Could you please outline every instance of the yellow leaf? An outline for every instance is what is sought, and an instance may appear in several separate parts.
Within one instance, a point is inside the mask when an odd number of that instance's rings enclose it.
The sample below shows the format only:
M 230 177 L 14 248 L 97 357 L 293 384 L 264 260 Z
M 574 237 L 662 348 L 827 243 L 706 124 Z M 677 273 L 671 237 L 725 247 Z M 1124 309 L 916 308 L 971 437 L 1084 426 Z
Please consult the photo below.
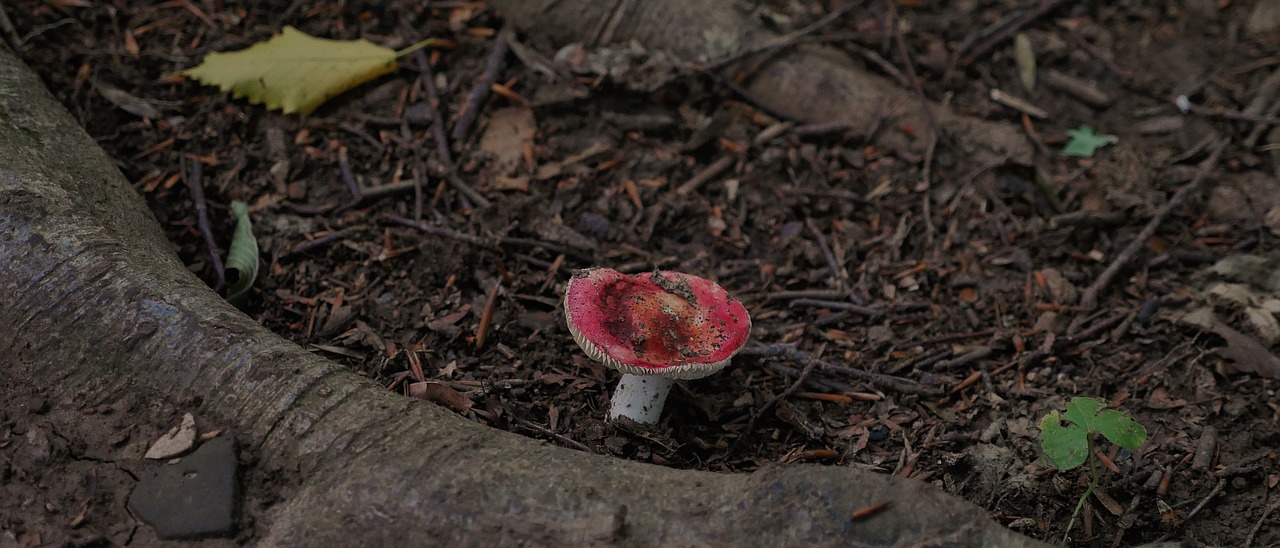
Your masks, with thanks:
M 264 104 L 270 109 L 280 109 L 285 113 L 309 114 L 326 101 L 354 87 L 395 70 L 397 57 L 429 44 L 429 40 L 399 51 L 382 47 L 363 39 L 346 41 L 315 38 L 287 25 L 281 34 L 243 50 L 226 53 L 210 53 L 201 64 L 179 73 L 233 94 L 234 98 L 246 97 L 250 102 Z

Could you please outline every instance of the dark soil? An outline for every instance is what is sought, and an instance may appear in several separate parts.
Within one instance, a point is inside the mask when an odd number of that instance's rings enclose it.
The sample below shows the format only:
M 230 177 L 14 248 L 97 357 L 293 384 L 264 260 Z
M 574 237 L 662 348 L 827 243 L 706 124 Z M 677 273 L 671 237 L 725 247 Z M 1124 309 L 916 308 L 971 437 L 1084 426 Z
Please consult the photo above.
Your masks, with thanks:
M 1035 53 L 1041 82 L 1032 90 L 1021 84 L 1011 38 L 980 47 L 996 26 L 1036 1 L 899 2 L 902 33 L 925 96 L 973 116 L 1021 122 L 1038 151 L 1036 166 L 975 165 L 943 138 L 930 158 L 775 119 L 720 83 L 682 66 L 657 91 L 644 91 L 640 71 L 553 78 L 538 65 L 558 50 L 538 36 L 522 36 L 495 80 L 511 92 L 468 105 L 467 97 L 490 55 L 502 19 L 477 4 L 440 2 L 239 3 L 16 0 L 5 7 L 23 41 L 21 54 L 144 194 L 191 271 L 218 285 L 185 181 L 198 164 L 220 255 L 231 239 L 230 200 L 250 203 L 263 265 L 247 312 L 272 329 L 402 393 L 417 389 L 483 423 L 571 448 L 682 468 L 744 473 L 770 462 L 820 462 L 918 478 L 983 506 L 1000 522 L 1036 538 L 1058 541 L 1089 478 L 1087 468 L 1057 473 L 1042 461 L 1036 423 L 1075 396 L 1102 397 L 1146 425 L 1150 440 L 1134 453 L 1100 442 L 1101 484 L 1071 534 L 1073 545 L 1112 546 L 1171 539 L 1216 545 L 1280 545 L 1275 486 L 1280 479 L 1275 372 L 1235 373 L 1220 352 L 1224 339 L 1170 322 L 1201 290 L 1200 270 L 1231 253 L 1277 256 L 1278 164 L 1252 123 L 1214 114 L 1246 108 L 1276 69 L 1277 35 L 1242 32 L 1252 6 L 1239 2 L 1075 3 L 1026 20 L 1022 30 Z M 560 294 L 573 269 L 602 265 L 633 273 L 662 267 L 714 279 L 751 311 L 756 346 L 718 376 L 678 384 L 656 429 L 619 428 L 603 421 L 616 375 L 582 355 L 561 320 Z M 181 408 L 131 426 L 103 417 L 67 422 L 9 405 L 0 419 L 0 474 L 8 496 L 32 502 L 0 506 L 0 531 L 29 546 L 95 536 L 120 544 L 150 544 L 123 508 L 138 456 L 104 448 L 125 428 L 136 439 L 153 438 L 177 423 Z M 332 39 L 365 38 L 396 49 L 433 35 L 449 43 L 430 52 L 446 134 L 464 110 L 479 106 L 477 127 L 448 142 L 457 169 L 444 163 L 433 137 L 430 103 L 411 58 L 397 72 L 335 99 L 307 118 L 282 115 L 171 76 L 212 51 L 238 49 L 269 37 L 286 25 Z M 848 51 L 873 72 L 907 74 L 883 3 L 873 2 L 812 35 Z M 1208 157 L 1217 138 L 1229 142 L 1203 187 L 1169 215 L 1088 309 L 1078 300 Z M 761 16 L 789 31 L 826 14 L 820 2 L 765 2 Z M 1068 131 L 1087 124 L 1120 140 L 1088 159 L 1062 155 Z M 1046 114 L 1036 119 L 988 99 L 993 89 L 1022 98 Z M 43 401 L 40 394 L 3 395 L 71 413 L 101 402 Z M 1107 103 L 1050 83 L 1050 71 L 1090 84 Z M 25 441 L 38 430 L 57 448 L 38 461 Z M 492 204 L 485 207 L 445 180 L 450 172 Z M 248 492 L 269 500 L 265 480 L 250 472 Z M 1203 108 L 1184 116 L 1170 102 L 1178 94 Z M 356 200 L 348 187 L 400 190 Z M 787 343 L 823 363 L 792 354 L 767 355 Z M 95 500 L 76 524 L 77 502 Z M 919 105 L 908 90 L 899 109 Z M 134 100 L 161 113 L 148 119 Z M 109 85 L 133 97 L 110 98 Z

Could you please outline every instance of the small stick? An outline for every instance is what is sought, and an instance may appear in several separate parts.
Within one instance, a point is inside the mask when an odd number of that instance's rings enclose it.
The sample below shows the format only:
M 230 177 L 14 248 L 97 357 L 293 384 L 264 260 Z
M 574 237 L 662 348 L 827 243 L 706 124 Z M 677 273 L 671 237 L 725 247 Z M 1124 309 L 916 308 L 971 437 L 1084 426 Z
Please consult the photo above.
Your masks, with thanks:
M 809 384 L 841 394 L 848 395 L 855 399 L 867 399 L 867 394 L 852 386 L 835 380 L 822 378 L 809 378 Z M 800 373 L 799 369 L 780 363 L 770 363 L 765 366 L 770 370 L 791 377 L 798 377 Z
M 1221 478 L 1211 491 L 1191 510 L 1183 521 L 1183 525 L 1190 521 L 1210 500 L 1222 491 L 1226 484 L 1226 478 Z
M 594 45 L 604 45 L 612 42 L 615 32 L 628 12 L 630 12 L 636 2 L 635 0 L 620 0 L 614 4 L 609 17 L 602 19 L 599 24 L 590 35 L 592 38 L 591 43 Z
M 445 180 L 451 186 L 469 200 L 477 207 L 482 208 L 487 208 L 491 206 L 491 202 L 468 184 L 461 180 L 457 173 L 456 167 L 451 163 L 446 163 L 442 162 L 428 162 L 428 168 L 432 174 Z
M 588 453 L 595 453 L 590 447 L 578 441 L 555 432 L 546 427 L 539 425 L 521 417 L 507 409 L 507 416 L 522 426 L 540 433 L 554 438 L 581 451 Z
M 1031 117 L 1042 119 L 1048 118 L 1049 114 L 1044 110 L 1020 98 L 1004 92 L 1000 89 L 992 88 L 989 93 L 989 98 L 993 101 L 1007 107 L 1014 109 Z
M 348 158 L 348 150 L 346 146 L 339 146 L 339 164 L 341 175 L 352 196 L 358 199 L 361 195 L 361 190 L 353 174 Z
M 733 165 L 735 157 L 731 155 L 725 155 L 712 164 L 703 169 L 675 190 L 676 195 L 682 197 L 690 193 L 695 191 L 709 180 L 715 177 Z
M 362 200 L 366 200 L 415 190 L 419 186 L 416 181 L 401 181 L 401 182 L 360 189 L 358 197 Z
M 504 26 L 498 33 L 495 43 L 479 81 L 472 87 L 465 100 L 464 107 L 450 134 L 451 138 L 456 142 L 464 141 L 477 117 L 482 104 L 487 97 L 504 63 L 505 57 L 509 50 L 509 44 L 508 40 L 512 32 L 509 26 Z
M 329 232 L 328 234 L 298 243 L 289 251 L 286 257 L 298 255 L 321 249 L 336 241 L 341 240 L 356 230 L 350 228 Z
M 419 164 L 419 159 L 416 153 L 414 163 L 411 169 L 414 194 L 414 220 L 421 221 L 423 212 L 425 197 L 425 193 L 423 189 L 423 180 Z
M 1202 432 L 1196 447 L 1196 452 L 1192 462 L 1192 468 L 1199 470 L 1207 470 L 1213 463 L 1218 441 L 1218 430 L 1212 426 L 1205 426 L 1202 430 Z
M 837 282 L 838 289 L 842 291 L 846 290 L 847 286 L 847 280 L 843 270 L 835 258 L 834 254 L 827 241 L 815 222 L 812 218 L 806 218 L 805 224 L 818 245 L 821 252 L 828 264 Z
M 427 224 L 393 214 L 385 214 L 380 217 L 384 221 L 415 229 L 433 235 L 451 239 L 483 247 L 494 248 L 499 244 L 532 247 L 540 247 L 554 252 L 567 254 L 578 260 L 589 263 L 594 262 L 595 258 L 593 255 L 565 245 L 544 241 L 526 238 L 511 237 L 487 238 L 461 232 L 444 227 Z
M 994 348 L 990 346 L 981 346 L 956 358 L 942 361 L 936 364 L 932 369 L 939 370 L 958 368 L 981 359 L 986 358 L 994 354 Z
M 417 350 L 411 348 L 407 353 L 407 358 L 410 365 L 410 372 L 415 381 L 420 382 L 425 382 L 426 378 L 421 364 L 421 360 Z
M 797 392 L 794 394 L 795 397 L 835 403 L 850 404 L 858 400 L 851 396 L 846 394 L 807 392 Z M 866 401 L 877 401 L 880 399 L 877 395 L 871 394 L 866 394 L 870 398 Z
M 808 298 L 796 298 L 790 302 L 790 306 L 806 306 L 853 312 L 869 319 L 881 317 L 885 314 L 882 310 L 878 310 L 872 307 L 847 302 L 823 300 Z
M 892 505 L 892 501 L 884 501 L 864 507 L 858 509 L 852 512 L 849 519 L 853 521 L 858 521 L 866 519 L 879 513 L 888 508 Z
M 1195 114 L 1208 117 L 1243 121 L 1258 124 L 1280 124 L 1280 117 L 1264 115 L 1265 114 L 1253 114 L 1242 111 L 1217 107 L 1207 107 L 1194 104 L 1186 103 L 1186 111 Z M 1176 100 L 1172 101 L 1176 104 Z
M 479 323 L 475 337 L 475 346 L 477 349 L 482 348 L 486 338 L 487 332 L 491 323 L 494 310 L 499 292 L 502 284 L 500 281 L 494 283 L 490 291 L 479 320 Z
M 770 293 L 766 296 L 766 300 L 771 301 L 793 299 L 813 298 L 816 299 L 837 299 L 850 297 L 848 292 L 823 289 L 809 289 L 805 290 L 787 290 L 774 292 Z
M 463 233 L 449 228 L 426 224 L 392 214 L 383 215 L 383 219 L 390 222 L 415 229 L 433 235 L 452 239 L 479 246 L 492 247 L 494 242 L 484 238 L 470 234 Z
M 981 378 L 981 371 L 975 371 L 967 377 L 948 392 L 950 394 L 954 394 L 965 389 L 974 384 Z
M 930 346 L 957 341 L 977 338 L 990 337 L 996 333 L 996 329 L 989 329 L 980 331 L 961 333 L 956 333 L 939 336 L 934 338 L 921 341 L 916 344 L 923 346 Z
M 415 61 L 421 73 L 420 82 L 429 99 L 427 103 L 433 118 L 431 129 L 435 143 L 440 165 L 433 175 L 443 178 L 456 190 L 468 198 L 472 203 L 481 208 L 487 208 L 491 206 L 491 202 L 471 187 L 461 180 L 457 173 L 449 147 L 449 141 L 445 134 L 444 127 L 444 120 L 438 109 L 440 101 L 434 82 L 434 75 L 430 65 L 424 53 L 419 50 L 414 52 Z M 437 167 L 428 164 L 428 168 Z
M 932 395 L 940 393 L 939 389 L 923 386 L 907 379 L 882 374 L 872 373 L 834 364 L 815 358 L 791 344 L 779 344 L 746 348 L 739 352 L 740 355 L 752 355 L 764 357 L 784 357 L 799 362 L 817 361 L 821 371 L 841 374 L 871 384 L 883 386 L 905 393 Z
M 201 162 L 198 157 L 194 157 L 189 175 L 185 168 L 187 158 L 183 157 L 180 164 L 197 213 L 197 226 L 205 241 L 216 277 L 216 282 L 214 290 L 219 292 L 225 287 L 225 268 L 220 257 L 209 219 L 206 199 L 203 190 Z
M 420 82 L 428 97 L 427 105 L 432 116 L 433 123 L 431 128 L 437 151 L 442 161 L 452 166 L 452 159 L 447 140 L 443 129 L 444 121 L 438 109 L 440 101 L 434 82 L 434 76 L 431 66 L 422 50 L 416 50 L 413 56 L 421 74 Z
M 1154 234 L 1158 228 L 1177 206 L 1182 204 L 1186 197 L 1200 188 L 1218 162 L 1229 140 L 1222 139 L 1203 163 L 1192 181 L 1180 188 L 1131 241 L 1093 283 L 1083 292 L 1079 305 L 1090 310 L 1096 308 L 1098 296 L 1101 290 L 1108 286 L 1121 269 L 1125 267 Z
M 1256 522 L 1243 544 L 1245 546 L 1250 546 L 1254 545 L 1253 541 L 1258 532 L 1269 515 L 1280 506 L 1280 498 L 1277 498 L 1269 505 L 1263 511 L 1257 522 Z
M 709 180 L 717 176 L 734 163 L 735 157 L 731 155 L 725 155 L 712 164 L 704 168 L 683 184 L 673 191 L 676 197 L 682 197 L 695 191 Z M 648 218 L 643 234 L 645 239 L 651 237 L 656 228 L 659 221 L 667 209 L 676 201 L 668 194 L 651 206 L 645 214 Z

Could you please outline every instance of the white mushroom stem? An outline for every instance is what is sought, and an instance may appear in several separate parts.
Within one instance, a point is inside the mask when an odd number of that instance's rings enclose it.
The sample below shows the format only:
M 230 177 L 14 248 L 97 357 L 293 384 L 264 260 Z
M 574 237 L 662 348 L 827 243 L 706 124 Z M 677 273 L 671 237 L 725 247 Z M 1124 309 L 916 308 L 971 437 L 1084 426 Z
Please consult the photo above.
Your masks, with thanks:
M 624 374 L 617 387 L 613 396 L 609 416 L 611 420 L 621 416 L 643 424 L 656 424 L 660 418 L 666 399 L 675 380 L 664 376 Z

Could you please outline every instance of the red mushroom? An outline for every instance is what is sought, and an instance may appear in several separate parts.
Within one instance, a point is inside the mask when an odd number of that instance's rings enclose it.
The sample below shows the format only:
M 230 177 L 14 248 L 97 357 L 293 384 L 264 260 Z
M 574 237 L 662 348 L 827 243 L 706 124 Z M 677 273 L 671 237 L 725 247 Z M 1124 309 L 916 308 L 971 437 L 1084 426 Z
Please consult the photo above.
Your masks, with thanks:
M 710 375 L 727 366 L 732 356 L 743 346 L 750 334 L 750 319 L 743 305 L 715 283 L 699 277 L 676 272 L 660 271 L 628 276 L 606 267 L 575 271 L 566 290 L 564 306 L 569 331 L 588 356 L 624 373 L 612 400 L 610 419 L 623 416 L 641 423 L 656 424 L 674 379 L 696 379 Z

